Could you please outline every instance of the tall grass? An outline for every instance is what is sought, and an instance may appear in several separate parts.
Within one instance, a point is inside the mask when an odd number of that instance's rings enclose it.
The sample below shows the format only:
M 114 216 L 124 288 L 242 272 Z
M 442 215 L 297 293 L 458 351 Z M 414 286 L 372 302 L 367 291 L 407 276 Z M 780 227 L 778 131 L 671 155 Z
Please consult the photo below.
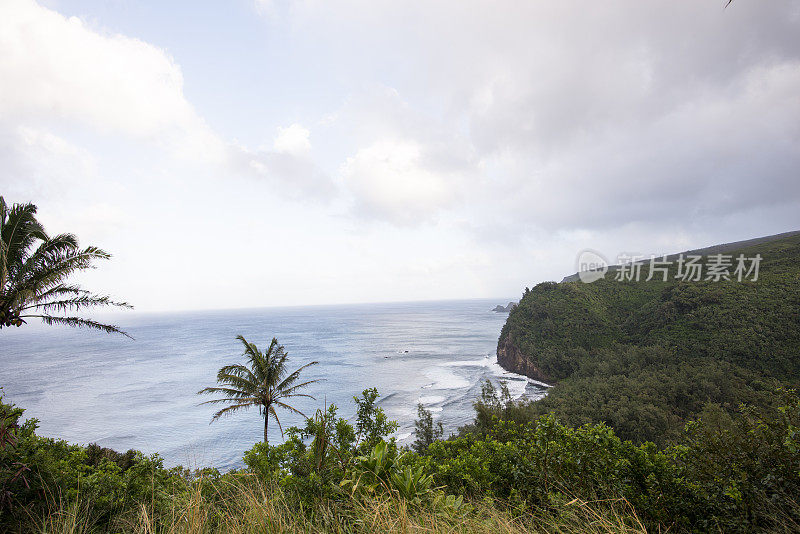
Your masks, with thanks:
M 156 511 L 147 502 L 118 514 L 105 529 L 92 522 L 90 503 L 61 503 L 38 522 L 36 531 L 45 534 L 80 534 L 106 531 L 141 534 L 201 534 L 212 533 L 235 534 L 296 533 L 466 533 L 488 534 L 551 533 L 642 533 L 646 531 L 626 503 L 572 501 L 547 511 L 513 513 L 491 502 L 473 503 L 466 511 L 455 514 L 413 505 L 399 498 L 377 497 L 362 500 L 324 501 L 312 505 L 304 504 L 288 491 L 248 478 L 238 481 L 197 482 L 188 493 L 174 496 L 168 509 Z
M 87 534 L 95 532 L 98 530 L 92 518 L 91 509 L 89 503 L 78 500 L 70 502 L 59 501 L 58 505 L 52 513 L 43 518 L 39 526 L 39 532 L 42 534 Z

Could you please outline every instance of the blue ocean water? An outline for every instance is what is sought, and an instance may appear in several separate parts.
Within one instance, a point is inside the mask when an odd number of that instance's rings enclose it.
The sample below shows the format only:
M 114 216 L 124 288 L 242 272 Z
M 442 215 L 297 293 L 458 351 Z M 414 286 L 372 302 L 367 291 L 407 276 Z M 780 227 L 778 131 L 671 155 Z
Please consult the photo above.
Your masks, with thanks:
M 264 349 L 274 335 L 287 348 L 290 370 L 316 359 L 321 363 L 306 370 L 304 377 L 323 380 L 307 389 L 317 400 L 298 398 L 295 406 L 308 415 L 324 405 L 337 404 L 340 415 L 352 418 L 355 409 L 352 397 L 368 387 L 378 387 L 381 407 L 400 424 L 397 437 L 408 444 L 420 401 L 451 431 L 473 419 L 472 404 L 484 379 L 506 380 L 513 394 L 541 398 L 545 389 L 524 377 L 503 371 L 496 363 L 496 342 L 507 315 L 490 311 L 494 305 L 509 299 L 300 307 L 164 314 L 127 313 L 117 320 L 136 340 L 89 331 L 33 325 L 0 331 L 0 383 L 6 400 L 26 409 L 26 416 L 40 419 L 40 434 L 83 444 L 94 442 L 117 450 L 138 449 L 146 453 L 159 452 L 167 465 L 212 466 L 224 469 L 240 466 L 243 453 L 263 437 L 263 423 L 256 410 L 236 414 L 209 425 L 214 410 L 195 392 L 214 383 L 217 370 L 224 365 L 243 361 L 241 344 L 234 337 L 241 334 Z M 298 416 L 279 412 L 284 428 L 300 423 Z M 275 424 L 270 425 L 270 442 L 280 441 L 282 435 Z

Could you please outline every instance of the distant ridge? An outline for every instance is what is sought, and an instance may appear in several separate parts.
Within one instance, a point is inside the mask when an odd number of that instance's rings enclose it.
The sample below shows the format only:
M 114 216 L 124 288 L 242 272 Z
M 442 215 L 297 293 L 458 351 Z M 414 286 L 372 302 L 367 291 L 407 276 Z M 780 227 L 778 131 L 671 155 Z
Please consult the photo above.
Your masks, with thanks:
M 715 245 L 703 248 L 690 250 L 673 254 L 667 256 L 668 261 L 674 260 L 681 254 L 689 255 L 688 254 L 705 256 L 713 254 L 720 254 L 738 250 L 782 239 L 800 235 L 800 230 L 796 230 L 777 234 L 722 244 Z M 574 273 L 563 278 L 560 283 L 578 281 L 579 277 L 578 273 Z M 616 270 L 621 266 L 617 265 L 610 265 L 608 270 Z

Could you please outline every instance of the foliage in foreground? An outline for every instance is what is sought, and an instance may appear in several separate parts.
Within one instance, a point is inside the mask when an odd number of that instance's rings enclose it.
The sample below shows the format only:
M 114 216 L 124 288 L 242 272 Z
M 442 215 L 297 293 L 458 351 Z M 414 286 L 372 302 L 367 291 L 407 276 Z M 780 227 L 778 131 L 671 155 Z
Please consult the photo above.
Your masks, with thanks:
M 354 424 L 338 417 L 335 405 L 320 411 L 301 428 L 288 429 L 288 440 L 280 445 L 256 444 L 245 456 L 246 469 L 222 474 L 212 468 L 190 473 L 179 468 L 165 469 L 157 456 L 147 457 L 132 450 L 122 455 L 96 446 L 80 447 L 35 435 L 35 421 L 20 422 L 21 410 L 1 403 L 0 491 L 4 497 L 0 527 L 9 531 L 236 532 L 490 532 L 641 532 L 645 530 L 750 532 L 757 531 L 798 531 L 800 523 L 800 400 L 794 391 L 785 391 L 779 409 L 744 408 L 734 417 L 722 409 L 706 411 L 703 418 L 688 425 L 678 445 L 661 448 L 652 443 L 637 444 L 621 440 L 606 424 L 567 427 L 548 415 L 529 425 L 511 421 L 515 404 L 487 386 L 476 407 L 483 422 L 467 435 L 430 443 L 422 454 L 400 448 L 388 436 L 397 428 L 376 405 L 377 391 L 367 389 L 357 401 L 357 414 Z
M 555 533 L 624 533 L 637 534 L 646 532 L 627 506 L 622 502 L 591 503 L 575 500 L 562 504 L 557 510 L 532 514 L 514 514 L 496 506 L 492 502 L 479 503 L 468 516 L 455 516 L 444 514 L 434 508 L 412 507 L 403 499 L 378 497 L 349 503 L 321 501 L 302 509 L 291 492 L 279 486 L 264 483 L 256 478 L 238 474 L 215 480 L 201 479 L 164 510 L 154 511 L 144 503 L 140 509 L 116 517 L 112 527 L 116 531 L 147 534 L 158 532 L 167 534 L 236 533 L 309 533 L 314 532 L 349 533 L 429 533 L 433 532 L 490 534 Z M 98 530 L 100 526 L 87 515 L 88 504 L 79 502 L 63 506 L 35 521 L 34 530 L 43 533 L 83 533 Z

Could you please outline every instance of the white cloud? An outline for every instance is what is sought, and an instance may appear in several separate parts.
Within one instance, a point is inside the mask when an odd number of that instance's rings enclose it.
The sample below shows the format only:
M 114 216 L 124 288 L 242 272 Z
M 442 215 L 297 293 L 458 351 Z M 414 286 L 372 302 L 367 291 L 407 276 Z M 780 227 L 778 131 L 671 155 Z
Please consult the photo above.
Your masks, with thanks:
M 438 118 L 415 109 L 404 100 L 396 89 L 380 85 L 370 85 L 351 95 L 340 109 L 328 119 L 337 135 L 348 139 L 350 154 L 339 167 L 342 188 L 352 201 L 353 215 L 384 220 L 404 226 L 435 221 L 441 212 L 458 205 L 463 199 L 462 191 L 476 176 L 471 147 L 462 136 L 454 132 Z
M 361 149 L 353 156 L 347 159 L 341 170 L 345 183 L 355 196 L 358 208 L 368 215 L 404 224 L 419 222 L 452 202 L 457 195 L 457 174 L 434 168 L 426 160 L 425 148 L 418 143 L 407 140 L 383 140 Z
M 159 146 L 172 156 L 191 163 L 215 168 L 220 176 L 238 173 L 272 181 L 292 193 L 330 194 L 333 186 L 322 183 L 328 178 L 310 161 L 305 159 L 310 148 L 307 130 L 296 124 L 280 130 L 275 142 L 275 153 L 251 150 L 241 144 L 226 141 L 213 131 L 184 96 L 182 72 L 174 60 L 162 49 L 137 39 L 101 31 L 74 17 L 67 17 L 27 0 L 9 0 L 0 7 L 0 109 L 0 129 L 12 130 L 36 124 L 39 130 L 52 132 L 56 126 L 64 123 L 87 128 L 102 135 L 111 134 Z
M 27 200 L 61 196 L 78 175 L 88 182 L 97 177 L 97 162 L 91 152 L 45 129 L 23 126 L 12 127 L 7 125 L 4 129 L 0 119 L 0 184 L 6 197 Z
M 297 156 L 306 155 L 311 151 L 311 144 L 309 139 L 310 135 L 309 130 L 298 124 L 293 124 L 287 127 L 278 127 L 278 133 L 274 140 L 273 147 L 276 152 L 289 154 Z
M 26 0 L 11 0 L 4 3 L 0 26 L 0 77 L 5 81 L 0 86 L 0 113 L 5 119 L 22 121 L 63 119 L 85 123 L 101 131 L 157 140 L 171 148 L 194 154 L 221 157 L 222 147 L 218 140 L 184 97 L 182 90 L 183 80 L 179 67 L 163 50 L 139 40 L 120 35 L 103 34 L 90 28 L 81 20 L 75 17 L 68 18 Z

